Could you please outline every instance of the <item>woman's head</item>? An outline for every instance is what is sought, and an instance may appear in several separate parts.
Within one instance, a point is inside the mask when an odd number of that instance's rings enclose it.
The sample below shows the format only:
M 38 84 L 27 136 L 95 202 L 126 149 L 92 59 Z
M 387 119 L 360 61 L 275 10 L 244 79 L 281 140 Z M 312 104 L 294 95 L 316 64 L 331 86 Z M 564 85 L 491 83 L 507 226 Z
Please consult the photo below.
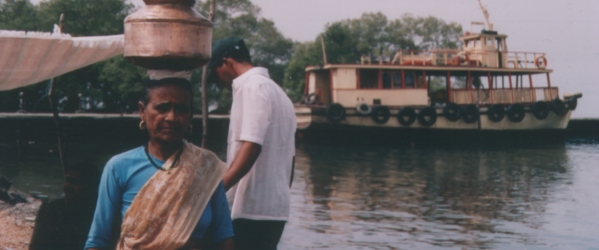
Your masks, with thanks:
M 138 105 L 141 119 L 150 134 L 150 140 L 159 143 L 175 143 L 181 141 L 188 130 L 192 116 L 192 106 L 193 96 L 191 84 L 188 80 L 181 78 L 166 78 L 158 80 L 149 80 L 146 84 L 144 90 L 144 95 Z

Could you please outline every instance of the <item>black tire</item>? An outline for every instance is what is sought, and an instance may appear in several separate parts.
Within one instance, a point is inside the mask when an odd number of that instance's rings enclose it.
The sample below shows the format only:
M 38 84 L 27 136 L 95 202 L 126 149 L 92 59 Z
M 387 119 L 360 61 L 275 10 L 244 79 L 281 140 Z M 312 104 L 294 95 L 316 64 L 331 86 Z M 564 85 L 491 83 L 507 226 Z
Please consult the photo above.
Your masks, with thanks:
M 508 119 L 513 122 L 521 122 L 524 118 L 525 115 L 524 106 L 520 104 L 516 103 L 517 104 L 513 104 L 508 107 L 507 112 Z
M 333 103 L 328 105 L 326 111 L 326 115 L 329 120 L 330 121 L 334 123 L 338 122 L 344 119 L 345 117 L 346 112 L 345 107 L 338 103 Z
M 447 120 L 452 121 L 456 121 L 460 119 L 462 114 L 460 113 L 462 113 L 460 108 L 456 103 L 450 102 L 443 108 L 443 114 Z
M 360 103 L 356 108 L 356 112 L 361 115 L 366 115 L 366 116 L 371 114 L 372 112 L 372 107 L 369 105 L 365 103 Z
M 563 116 L 568 113 L 568 109 L 563 101 L 558 98 L 555 98 L 551 103 L 551 108 L 554 113 L 559 116 Z
M 502 120 L 505 116 L 506 112 L 504 106 L 500 104 L 494 104 L 489 107 L 487 111 L 487 115 L 488 119 L 494 122 L 498 122 Z
M 571 110 L 575 110 L 577 106 L 577 98 L 571 98 L 566 101 L 567 107 L 567 108 Z
M 310 93 L 312 94 L 308 94 L 304 99 L 304 103 L 307 104 L 316 104 L 316 103 L 318 99 L 318 95 L 315 93 Z
M 383 124 L 387 122 L 390 118 L 390 111 L 388 107 L 384 106 L 375 106 L 372 110 L 371 117 L 375 123 L 379 124 Z
M 416 119 L 416 113 L 414 109 L 409 107 L 404 107 L 398 112 L 397 117 L 399 123 L 404 126 L 408 126 L 412 125 L 415 121 Z
M 538 120 L 541 120 L 546 119 L 550 111 L 549 109 L 549 105 L 545 102 L 541 101 L 537 101 L 533 106 L 532 108 L 533 114 Z
M 463 120 L 467 123 L 472 123 L 476 122 L 479 118 L 480 116 L 478 108 L 477 109 L 476 105 L 471 104 L 463 107 L 462 112 L 462 116 Z
M 424 107 L 418 114 L 418 120 L 421 125 L 426 126 L 426 127 L 431 126 L 436 122 L 437 118 L 437 113 L 435 109 L 431 107 Z

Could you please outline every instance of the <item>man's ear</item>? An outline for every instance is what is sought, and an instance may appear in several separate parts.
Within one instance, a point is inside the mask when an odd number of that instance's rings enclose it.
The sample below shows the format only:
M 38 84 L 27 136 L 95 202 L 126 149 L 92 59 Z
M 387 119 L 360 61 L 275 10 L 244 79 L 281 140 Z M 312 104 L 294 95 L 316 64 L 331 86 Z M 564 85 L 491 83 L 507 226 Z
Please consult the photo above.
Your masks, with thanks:
M 145 116 L 144 111 L 145 110 L 145 106 L 143 102 L 141 101 L 138 102 L 138 107 L 140 115 L 141 120 L 144 120 Z

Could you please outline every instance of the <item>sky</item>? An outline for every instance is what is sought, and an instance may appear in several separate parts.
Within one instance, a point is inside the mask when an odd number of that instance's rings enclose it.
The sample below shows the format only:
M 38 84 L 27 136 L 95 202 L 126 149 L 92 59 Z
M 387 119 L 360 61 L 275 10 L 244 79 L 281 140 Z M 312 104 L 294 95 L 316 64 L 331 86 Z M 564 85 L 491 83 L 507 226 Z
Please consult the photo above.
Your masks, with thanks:
M 599 118 L 599 109 L 593 108 L 599 105 L 599 87 L 595 80 L 599 81 L 599 17 L 599 0 L 483 0 L 483 5 L 487 7 L 491 22 L 499 33 L 508 35 L 508 49 L 512 51 L 533 52 L 547 52 L 548 68 L 555 70 L 551 77 L 551 85 L 560 87 L 560 95 L 569 92 L 580 92 L 584 95 L 572 117 L 581 118 Z M 256 5 L 262 8 L 261 16 L 273 21 L 282 34 L 296 41 L 312 41 L 325 29 L 326 24 L 345 19 L 359 18 L 365 12 L 382 12 L 390 20 L 398 18 L 407 13 L 417 16 L 433 16 L 449 22 L 458 22 L 466 32 L 470 30 L 470 21 L 485 21 L 477 0 L 300 0 L 251 0 Z M 131 0 L 134 4 L 142 6 L 143 0 Z

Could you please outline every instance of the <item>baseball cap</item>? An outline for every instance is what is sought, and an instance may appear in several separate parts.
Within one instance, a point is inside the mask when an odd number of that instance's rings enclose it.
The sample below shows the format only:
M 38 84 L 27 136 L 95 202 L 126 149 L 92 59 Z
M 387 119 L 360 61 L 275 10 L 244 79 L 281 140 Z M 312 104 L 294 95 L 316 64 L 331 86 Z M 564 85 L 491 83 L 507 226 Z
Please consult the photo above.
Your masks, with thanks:
M 237 59 L 244 58 L 251 59 L 248 48 L 247 48 L 243 39 L 236 37 L 227 37 L 217 41 L 212 48 L 212 57 L 208 65 L 208 82 L 218 82 L 218 76 L 216 72 L 215 73 L 215 68 L 221 64 L 223 58 L 228 58 Z

